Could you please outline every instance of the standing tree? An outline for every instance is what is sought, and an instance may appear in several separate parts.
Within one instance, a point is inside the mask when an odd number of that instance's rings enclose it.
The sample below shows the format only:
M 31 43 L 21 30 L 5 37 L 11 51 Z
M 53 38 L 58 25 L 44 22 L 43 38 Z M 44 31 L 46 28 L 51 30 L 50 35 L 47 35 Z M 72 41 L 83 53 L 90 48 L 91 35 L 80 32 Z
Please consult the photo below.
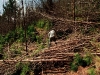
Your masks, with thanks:
M 3 11 L 4 9 L 3 16 L 7 19 L 8 23 L 9 26 L 9 22 L 11 25 L 11 23 L 14 24 L 14 29 L 16 26 L 16 18 L 18 11 L 18 6 L 16 4 L 16 0 L 8 0 L 5 4 L 4 6 L 3 4 Z
M 42 7 L 45 12 L 49 14 L 53 14 L 50 12 L 52 12 L 54 7 L 52 6 L 54 6 L 53 1 L 54 0 L 40 0 L 41 4 Z M 41 7 L 40 6 L 40 8 L 41 8 Z

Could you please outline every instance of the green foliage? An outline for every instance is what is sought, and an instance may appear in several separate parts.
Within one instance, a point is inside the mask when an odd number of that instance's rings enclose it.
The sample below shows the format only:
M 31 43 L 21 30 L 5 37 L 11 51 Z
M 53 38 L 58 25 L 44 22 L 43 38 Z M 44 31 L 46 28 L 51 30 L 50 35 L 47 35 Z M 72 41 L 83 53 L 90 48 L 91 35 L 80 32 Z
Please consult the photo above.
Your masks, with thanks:
M 0 44 L 4 44 L 5 42 L 4 38 L 1 34 L 0 36 Z
M 17 34 L 13 31 L 10 31 L 10 32 L 6 34 L 5 38 L 5 42 L 8 43 L 9 42 L 10 43 L 14 41 L 15 41 L 16 35 Z
M 37 54 L 42 51 L 43 47 L 44 48 L 46 47 L 41 43 L 42 44 L 38 44 L 38 49 L 34 51 L 33 56 Z
M 80 65 L 82 61 L 82 57 L 78 54 L 76 54 L 74 60 L 74 62 L 78 65 Z
M 26 35 L 28 36 L 26 36 L 30 41 L 34 41 L 36 37 L 35 33 L 36 31 L 33 25 L 29 25 L 31 26 L 28 26 L 27 30 L 27 34 Z M 22 27 L 18 28 L 16 30 L 17 35 L 17 39 L 21 42 L 25 42 L 25 32 Z
M 0 35 L 0 44 L 9 43 L 10 43 L 17 40 L 18 39 L 22 42 L 26 41 L 25 40 L 25 32 L 22 27 L 17 27 L 15 31 L 10 31 L 4 36 L 6 37 L 2 37 L 2 35 Z M 41 36 L 37 36 L 36 34 L 36 30 L 34 26 L 35 25 L 30 25 L 29 27 L 28 25 L 27 32 L 27 38 L 28 38 L 32 41 L 36 41 L 36 38 L 37 40 L 40 44 L 41 38 Z M 44 28 L 48 30 L 51 25 L 51 23 L 47 20 L 42 20 L 44 19 L 40 20 L 36 23 L 37 27 L 42 28 Z
M 72 63 L 71 66 L 71 70 L 76 71 L 78 70 L 78 65 L 75 64 L 77 63 Z
M 42 28 L 46 30 L 48 30 L 52 27 L 52 23 L 51 22 L 47 20 L 42 19 L 40 20 L 36 23 L 36 25 L 38 28 Z
M 3 15 L 4 15 L 8 17 L 8 13 L 10 18 L 13 17 L 14 17 L 15 13 L 15 10 L 17 13 L 18 9 L 17 11 L 18 7 L 16 4 L 16 0 L 8 0 L 3 6 L 3 11 L 4 9 Z
M 32 41 L 30 42 L 36 41 L 36 32 L 35 34 L 36 30 L 34 27 L 34 25 L 29 25 L 31 26 L 28 26 L 27 30 L 27 34 L 26 35 L 28 36 L 26 36 L 28 40 Z M 22 27 L 18 28 L 17 27 L 16 32 L 18 37 L 16 38 L 18 38 L 20 42 L 25 42 L 25 32 L 22 28 Z
M 19 75 L 26 75 L 29 70 L 29 64 L 27 63 L 23 64 L 22 63 L 22 67 L 21 74 Z
M 48 30 L 53 26 L 51 22 L 47 20 L 46 19 L 45 28 L 47 30 Z
M 30 26 L 27 27 L 26 36 L 26 38 L 25 37 L 25 30 L 21 27 L 17 27 L 14 31 L 10 31 L 4 36 L 0 35 L 0 52 L 3 52 L 3 48 L 8 42 L 10 45 L 14 45 L 12 44 L 17 41 L 20 42 L 25 42 L 26 39 L 27 38 L 28 41 L 33 42 L 35 41 L 36 42 L 39 44 L 42 43 L 42 38 L 43 36 L 38 34 L 38 33 L 35 28 L 37 27 L 42 28 L 48 30 L 49 30 L 49 29 L 52 25 L 50 21 L 42 19 L 40 20 L 39 21 L 35 23 L 30 25 Z M 21 54 L 21 50 L 24 50 L 18 47 L 20 46 L 17 47 L 15 46 L 9 50 L 11 50 L 11 53 L 16 54 Z M 41 48 L 44 48 L 43 44 L 42 46 L 41 44 Z
M 38 49 L 39 51 L 43 49 L 44 48 L 46 47 L 43 45 L 43 43 L 39 44 L 38 45 Z
M 13 57 L 18 56 L 16 55 L 21 54 L 21 49 L 17 48 L 19 49 L 13 48 L 15 49 L 11 49 L 11 53 L 14 54 Z
M 23 37 L 25 37 L 25 33 L 22 27 L 18 28 L 16 30 L 17 36 L 17 40 L 18 38 L 20 42 L 25 42 L 25 38 Z
M 34 31 L 32 34 L 32 35 L 29 36 L 31 42 L 37 41 L 36 40 L 36 35 Z
M 71 64 L 71 70 L 76 71 L 78 70 L 78 66 L 80 66 L 82 62 L 82 57 L 78 54 L 76 54 L 72 63 Z
M 87 57 L 86 55 L 83 59 L 83 61 L 85 61 L 87 66 L 89 66 L 92 62 L 92 57 L 87 55 Z
M 37 23 L 37 27 L 42 28 L 45 26 L 45 21 L 41 19 L 41 21 L 40 19 Z
M 4 52 L 3 51 L 3 45 L 5 42 L 4 37 L 3 39 L 2 35 L 0 35 L 0 53 Z
M 28 31 L 29 33 L 37 31 L 36 30 L 34 27 L 34 25 L 30 25 L 29 27 L 28 25 Z
M 96 73 L 95 68 L 90 68 L 88 71 L 89 75 L 96 75 Z
M 18 62 L 16 65 L 16 67 L 17 71 L 13 74 L 11 75 L 27 75 L 27 74 L 30 70 L 29 65 L 31 64 L 27 63 L 22 63 Z
M 39 45 L 42 41 L 42 36 L 37 35 L 36 38 L 38 44 L 39 42 Z
M 72 63 L 71 64 L 71 70 L 76 71 L 78 70 L 78 66 L 84 66 L 82 67 L 88 66 L 92 63 L 92 59 L 91 56 L 86 56 L 82 58 L 79 54 L 76 54 Z
M 3 51 L 3 46 L 4 45 L 0 44 L 0 53 L 4 52 Z
M 34 27 L 34 25 L 32 25 L 28 27 L 27 31 L 27 35 L 28 39 L 30 39 L 31 42 L 36 41 L 36 32 L 35 34 L 36 30 Z

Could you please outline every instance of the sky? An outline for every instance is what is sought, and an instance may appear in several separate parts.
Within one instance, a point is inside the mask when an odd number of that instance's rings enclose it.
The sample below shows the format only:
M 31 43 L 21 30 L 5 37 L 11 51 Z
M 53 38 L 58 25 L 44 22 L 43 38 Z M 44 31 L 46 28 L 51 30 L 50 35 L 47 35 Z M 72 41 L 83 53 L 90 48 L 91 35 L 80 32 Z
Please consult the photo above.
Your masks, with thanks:
M 1 0 L 0 3 L 0 15 L 3 11 L 3 6 L 2 8 L 3 4 L 3 0 Z
M 9 0 L 0 0 L 0 16 L 3 12 L 3 2 L 7 2 Z M 22 0 L 15 0 L 17 1 L 17 3 Z M 28 2 L 28 1 L 32 1 L 30 0 L 26 0 Z M 40 0 L 35 0 L 37 2 Z M 22 1 L 26 1 L 24 0 Z
M 0 14 L 2 14 L 3 10 L 3 3 L 9 1 L 7 0 L 0 0 Z M 15 0 L 18 2 L 19 2 L 19 0 Z
M 7 2 L 9 0 L 0 0 L 0 14 L 4 13 L 3 12 L 3 2 Z

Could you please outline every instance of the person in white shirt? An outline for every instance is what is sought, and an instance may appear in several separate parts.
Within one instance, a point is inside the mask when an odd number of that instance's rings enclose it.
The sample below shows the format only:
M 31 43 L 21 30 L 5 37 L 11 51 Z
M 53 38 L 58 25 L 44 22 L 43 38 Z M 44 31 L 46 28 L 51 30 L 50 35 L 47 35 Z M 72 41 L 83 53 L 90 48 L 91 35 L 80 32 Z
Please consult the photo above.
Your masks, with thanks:
M 49 41 L 49 48 L 50 46 L 52 41 L 56 42 L 54 43 L 57 44 L 56 40 L 57 38 L 56 37 L 56 33 L 54 29 L 53 29 L 48 33 Z

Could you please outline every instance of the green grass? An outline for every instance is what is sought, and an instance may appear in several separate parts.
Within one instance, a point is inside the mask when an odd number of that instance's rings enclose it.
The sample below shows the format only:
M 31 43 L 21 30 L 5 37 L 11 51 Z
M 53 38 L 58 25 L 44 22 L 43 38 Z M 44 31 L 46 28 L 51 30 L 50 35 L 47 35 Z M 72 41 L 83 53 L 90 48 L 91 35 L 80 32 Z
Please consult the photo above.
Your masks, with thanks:
M 92 67 L 91 69 L 90 67 L 88 71 L 89 75 L 96 75 L 96 73 L 95 68 Z

